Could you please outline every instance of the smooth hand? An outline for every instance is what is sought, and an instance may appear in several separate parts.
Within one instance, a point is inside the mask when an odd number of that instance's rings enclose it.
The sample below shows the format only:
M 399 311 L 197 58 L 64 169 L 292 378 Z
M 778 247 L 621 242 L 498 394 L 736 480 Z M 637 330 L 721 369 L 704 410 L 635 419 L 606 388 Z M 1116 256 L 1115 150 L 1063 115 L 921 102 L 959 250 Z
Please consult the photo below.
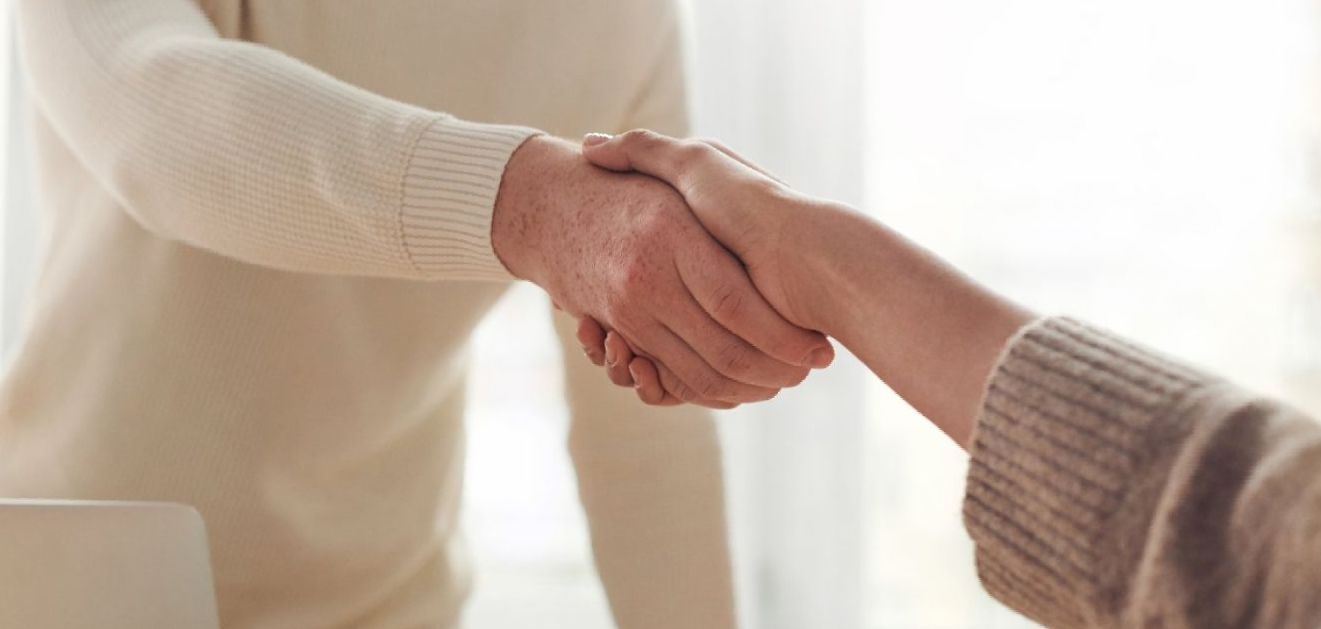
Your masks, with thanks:
M 674 188 L 645 175 L 611 173 L 588 164 L 576 145 L 544 135 L 530 140 L 518 149 L 507 164 L 492 221 L 492 245 L 512 274 L 534 282 L 548 292 L 557 306 L 575 316 L 599 321 L 598 331 L 616 333 L 629 340 L 629 355 L 652 359 L 650 374 L 674 401 L 692 402 L 718 409 L 771 398 L 782 388 L 802 382 L 810 367 L 825 367 L 833 358 L 833 350 L 824 336 L 790 323 L 757 291 L 740 261 L 711 237 Z M 603 343 L 587 348 L 589 357 L 599 363 L 604 358 Z
M 794 247 L 795 227 L 819 212 L 838 211 L 826 204 L 800 194 L 717 142 L 675 139 L 648 131 L 634 131 L 614 137 L 591 134 L 583 141 L 584 156 L 594 164 L 613 171 L 645 173 L 666 182 L 681 194 L 702 225 L 726 248 L 740 258 L 760 295 L 779 313 L 800 328 L 819 330 L 813 306 L 818 300 L 802 287 L 813 286 L 812 278 L 796 276 L 806 272 L 796 264 L 784 264 L 786 247 Z M 610 329 L 587 317 L 580 318 L 579 339 L 593 361 L 606 366 L 611 379 L 618 384 L 635 386 L 645 403 L 668 405 L 684 401 L 667 383 L 663 373 L 669 368 L 634 352 L 636 341 L 626 330 Z

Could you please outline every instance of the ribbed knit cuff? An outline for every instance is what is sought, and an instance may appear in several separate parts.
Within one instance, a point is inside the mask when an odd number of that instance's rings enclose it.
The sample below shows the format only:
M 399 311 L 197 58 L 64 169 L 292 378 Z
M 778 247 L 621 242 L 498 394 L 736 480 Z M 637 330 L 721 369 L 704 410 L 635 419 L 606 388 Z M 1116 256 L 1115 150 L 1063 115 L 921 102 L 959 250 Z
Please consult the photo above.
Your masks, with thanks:
M 514 152 L 525 140 L 541 132 L 527 127 L 473 123 L 443 116 L 436 120 L 421 133 L 405 170 L 401 212 L 401 239 L 407 255 L 422 277 L 467 280 L 509 281 L 514 279 L 497 257 L 491 246 L 491 219 L 505 166 Z
M 1051 627 L 1087 626 L 1124 585 L 1115 570 L 1113 522 L 1146 474 L 1159 474 L 1160 448 L 1179 439 L 1169 432 L 1178 430 L 1171 410 L 1211 378 L 1076 321 L 1054 318 L 1031 323 L 1008 344 L 989 382 L 973 441 L 964 510 L 965 525 L 976 545 L 978 573 L 986 589 L 1002 602 Z

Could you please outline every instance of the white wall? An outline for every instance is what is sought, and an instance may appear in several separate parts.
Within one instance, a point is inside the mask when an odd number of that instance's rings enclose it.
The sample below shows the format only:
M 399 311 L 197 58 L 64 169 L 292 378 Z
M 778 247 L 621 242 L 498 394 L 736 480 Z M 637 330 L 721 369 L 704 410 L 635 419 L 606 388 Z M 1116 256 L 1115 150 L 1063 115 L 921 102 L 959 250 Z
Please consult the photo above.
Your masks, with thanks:
M 859 363 L 844 352 L 833 369 L 813 374 L 802 388 L 785 392 L 769 403 L 743 409 L 720 419 L 726 446 L 736 571 L 745 626 L 772 629 L 819 627 L 850 629 L 860 627 L 863 541 L 861 499 L 865 374 Z M 817 194 L 861 205 L 864 179 L 863 50 L 863 3 L 859 0 L 703 0 L 693 3 L 694 30 L 695 128 L 698 135 L 716 137 L 797 187 Z

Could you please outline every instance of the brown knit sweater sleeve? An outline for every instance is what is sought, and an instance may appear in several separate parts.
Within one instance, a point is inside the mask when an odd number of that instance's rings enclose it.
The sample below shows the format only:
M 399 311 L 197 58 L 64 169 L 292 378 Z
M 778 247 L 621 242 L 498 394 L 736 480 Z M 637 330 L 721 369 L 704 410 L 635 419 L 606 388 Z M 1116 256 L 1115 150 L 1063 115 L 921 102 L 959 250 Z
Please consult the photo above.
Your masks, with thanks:
M 1321 627 L 1321 428 L 1299 413 L 1072 320 L 1047 319 L 1028 326 L 1007 347 L 989 383 L 974 441 L 964 511 L 965 523 L 975 543 L 978 572 L 987 591 L 1006 604 L 1049 627 Z

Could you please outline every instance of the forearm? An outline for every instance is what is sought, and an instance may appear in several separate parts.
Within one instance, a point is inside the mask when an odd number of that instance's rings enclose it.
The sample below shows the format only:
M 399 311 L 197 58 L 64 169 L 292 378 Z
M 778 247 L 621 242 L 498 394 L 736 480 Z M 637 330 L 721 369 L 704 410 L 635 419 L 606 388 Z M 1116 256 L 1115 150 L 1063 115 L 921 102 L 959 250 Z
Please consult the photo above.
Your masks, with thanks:
M 194 0 L 22 0 L 16 11 L 23 57 L 32 83 L 34 104 L 90 175 L 138 223 L 154 234 L 252 264 L 292 271 L 430 279 L 508 279 L 489 246 L 489 218 L 507 155 L 534 131 L 516 127 L 468 123 L 359 89 L 272 48 L 220 37 Z
M 841 206 L 817 205 L 799 214 L 803 222 L 797 231 L 807 240 L 798 249 L 811 276 L 802 283 L 816 286 L 806 301 L 809 318 L 860 358 L 874 373 L 960 445 L 966 448 L 988 376 L 1007 340 L 1034 315 L 973 281 L 943 260 L 875 220 Z
M 685 193 L 707 227 L 743 259 L 762 293 L 797 324 L 834 335 L 915 407 L 971 452 L 964 520 L 977 547 L 978 572 L 988 590 L 1007 604 L 1051 627 L 1170 626 L 1315 627 L 1319 617 L 1316 515 L 1321 512 L 1321 429 L 1311 420 L 1088 326 L 1061 318 L 1032 321 L 1033 315 L 972 281 L 930 253 L 849 208 L 810 199 L 758 176 L 737 157 L 671 139 L 633 134 L 589 144 L 589 159 L 612 168 L 632 167 L 664 177 Z
M 1128 627 L 1139 620 L 1181 626 L 1312 627 L 1321 613 L 1312 596 L 1321 575 L 1306 558 L 1316 556 L 1316 536 L 1299 522 L 1314 522 L 1321 500 L 1315 481 L 1321 442 L 1316 424 L 1293 411 L 1088 326 L 1059 318 L 1029 324 L 1033 317 L 889 229 L 860 215 L 832 210 L 803 251 L 817 252 L 812 267 L 824 294 L 847 295 L 849 300 L 820 300 L 820 322 L 898 392 L 972 454 L 963 515 L 976 546 L 981 582 L 1000 600 L 1048 626 Z
M 586 157 L 596 164 L 616 170 L 634 169 L 660 177 L 681 192 L 708 231 L 740 258 L 761 295 L 787 319 L 802 327 L 822 331 L 838 339 L 893 388 L 961 445 L 966 445 L 985 380 L 1001 347 L 1013 332 L 1031 319 L 1031 314 L 976 284 L 942 261 L 882 225 L 846 207 L 805 196 L 782 185 L 727 148 L 700 142 L 683 142 L 644 131 L 616 137 L 587 137 Z

